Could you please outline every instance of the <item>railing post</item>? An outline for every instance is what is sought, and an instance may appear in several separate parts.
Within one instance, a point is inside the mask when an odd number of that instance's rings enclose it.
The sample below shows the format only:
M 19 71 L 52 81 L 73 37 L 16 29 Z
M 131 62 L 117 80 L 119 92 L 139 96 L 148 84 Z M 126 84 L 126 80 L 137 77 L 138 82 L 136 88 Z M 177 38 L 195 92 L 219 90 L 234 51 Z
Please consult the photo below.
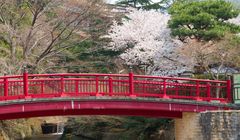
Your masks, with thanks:
M 228 77 L 227 84 L 227 98 L 228 102 L 232 102 L 232 98 L 231 89 L 231 81 L 230 77 Z
M 23 76 L 23 87 L 25 99 L 26 98 L 30 97 L 28 95 L 28 73 L 25 69 L 24 71 Z
M 96 76 L 95 82 L 96 86 L 95 84 L 96 88 L 95 86 L 96 90 L 96 96 L 101 96 L 99 93 L 99 78 L 100 77 Z
M 169 96 L 167 94 L 167 86 L 166 79 L 163 79 L 163 98 L 168 99 L 169 99 Z
M 64 93 L 64 78 L 65 77 L 61 76 L 60 81 L 60 86 L 61 94 L 60 92 L 61 96 L 61 97 L 65 97 L 66 95 Z
M 113 94 L 113 80 L 110 76 L 109 78 L 109 95 L 112 96 Z
M 207 101 L 210 101 L 211 97 L 211 90 L 210 83 L 208 81 L 206 86 L 207 88 Z
M 41 84 L 41 93 L 43 96 L 44 92 L 44 81 L 42 79 Z
M 201 101 L 200 96 L 200 88 L 199 81 L 196 81 L 196 99 L 197 101 Z
M 75 88 L 76 96 L 79 92 L 79 81 L 77 80 L 75 80 Z
M 129 75 L 129 93 L 130 97 L 136 97 L 136 95 L 134 95 L 134 76 L 133 72 L 130 72 Z
M 4 78 L 4 96 L 7 97 L 8 95 L 8 78 Z

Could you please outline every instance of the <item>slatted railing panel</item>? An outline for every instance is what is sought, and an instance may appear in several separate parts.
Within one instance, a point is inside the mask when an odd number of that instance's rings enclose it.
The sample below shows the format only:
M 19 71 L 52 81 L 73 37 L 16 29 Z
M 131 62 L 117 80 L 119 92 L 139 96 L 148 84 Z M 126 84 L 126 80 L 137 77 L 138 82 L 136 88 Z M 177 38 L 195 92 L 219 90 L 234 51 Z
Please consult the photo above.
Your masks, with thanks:
M 25 73 L 22 75 L 12 76 L 8 76 L 0 77 L 0 99 L 2 100 L 26 98 L 45 98 L 52 97 L 73 96 L 77 97 L 86 96 L 108 96 L 137 97 L 155 98 L 178 99 L 182 99 L 202 101 L 213 101 L 230 102 L 232 101 L 231 86 L 231 81 L 219 81 L 184 78 L 166 77 L 135 75 L 134 76 L 132 72 L 128 75 L 124 74 L 73 74 L 69 73 L 65 74 L 29 74 Z

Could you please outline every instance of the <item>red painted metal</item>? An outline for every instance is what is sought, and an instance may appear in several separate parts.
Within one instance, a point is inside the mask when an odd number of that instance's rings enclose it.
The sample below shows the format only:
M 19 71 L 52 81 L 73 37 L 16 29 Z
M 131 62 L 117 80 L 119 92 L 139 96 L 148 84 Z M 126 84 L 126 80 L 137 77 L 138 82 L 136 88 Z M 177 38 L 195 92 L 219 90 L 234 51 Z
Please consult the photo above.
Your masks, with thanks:
M 7 97 L 8 95 L 8 85 L 9 87 L 8 82 L 8 78 L 4 78 L 4 96 Z
M 96 92 L 96 95 L 100 94 L 99 93 L 99 81 L 98 76 L 96 76 L 95 81 L 95 86 L 96 90 L 95 88 Z
M 79 81 L 77 80 L 75 80 L 75 86 L 76 96 L 79 92 Z
M 199 81 L 196 81 L 196 100 L 199 100 L 197 101 L 202 100 L 198 97 L 200 97 L 200 88 Z
M 24 94 L 27 98 L 28 96 L 28 84 L 29 86 L 28 81 L 28 73 L 25 71 L 23 74 L 23 88 Z
M 207 90 L 207 94 L 208 102 L 210 100 L 211 96 L 211 87 L 209 86 L 211 86 L 209 82 L 207 82 L 207 88 L 206 86 Z
M 166 84 L 167 86 L 166 79 L 163 79 L 163 98 L 169 98 L 169 96 L 167 94 L 167 87 Z
M 129 92 L 130 96 L 133 96 L 134 94 L 134 76 L 132 72 L 130 72 L 129 75 Z
M 29 74 L 25 71 L 23 75 L 4 76 L 0 77 L 0 92 L 3 94 L 0 94 L 0 100 L 14 100 L 27 98 L 52 98 L 66 96 L 70 97 L 93 96 L 110 96 L 131 97 L 138 98 L 136 97 L 154 98 L 181 99 L 192 100 L 212 102 L 213 101 L 219 101 L 223 103 L 232 102 L 231 89 L 231 81 L 206 80 L 186 78 L 169 77 L 149 76 L 139 75 L 135 75 L 131 72 L 128 74 L 81 74 L 73 73 L 51 74 Z
M 60 94 L 64 94 L 64 79 L 61 75 L 60 82 L 61 82 L 60 85 L 61 83 L 60 88 Z
M 232 98 L 231 89 L 231 80 L 229 78 L 227 81 L 227 94 L 228 102 L 232 102 Z
M 159 102 L 155 101 L 155 102 L 146 101 L 142 100 L 143 101 L 119 100 L 112 100 L 110 101 L 106 99 L 102 100 L 97 99 L 93 100 L 89 99 L 87 100 L 71 99 L 63 98 L 60 100 L 56 100 L 50 99 L 46 101 L 37 100 L 31 101 L 32 100 L 26 101 L 22 101 L 0 105 L 0 120 L 5 119 L 12 119 L 23 118 L 44 116 L 69 115 L 108 115 L 141 116 L 155 117 L 174 118 L 182 118 L 182 112 L 201 112 L 209 110 L 216 110 L 220 109 L 223 110 L 226 108 L 212 105 L 196 104 L 186 104 L 174 102 Z
M 113 94 L 113 81 L 111 77 L 109 79 L 109 95 L 112 96 Z
M 149 117 L 168 118 L 180 118 L 182 117 L 182 113 L 181 112 L 159 111 L 154 111 L 136 110 L 130 110 L 132 111 L 126 110 L 118 110 L 118 112 L 117 112 L 113 109 L 109 109 L 111 110 L 65 110 L 67 111 L 61 110 L 44 111 L 30 112 L 25 112 L 8 114 L 4 114 L 0 116 L 0 120 L 6 120 L 15 119 L 26 118 L 37 117 L 56 116 L 64 116 L 83 115 L 110 115 L 115 116 L 113 115 L 120 116 L 138 116 Z M 151 116 L 149 115 L 150 113 L 151 115 Z

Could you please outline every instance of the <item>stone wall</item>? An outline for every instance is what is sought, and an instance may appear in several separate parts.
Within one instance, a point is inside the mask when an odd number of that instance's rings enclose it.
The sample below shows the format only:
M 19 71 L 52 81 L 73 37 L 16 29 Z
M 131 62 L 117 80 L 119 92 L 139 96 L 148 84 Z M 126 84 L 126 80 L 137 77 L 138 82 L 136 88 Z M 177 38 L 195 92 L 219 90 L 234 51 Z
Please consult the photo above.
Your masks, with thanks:
M 198 140 L 195 138 L 202 139 L 200 138 L 199 138 L 199 134 L 201 130 L 200 131 L 199 119 L 199 115 L 201 114 L 195 113 L 183 113 L 183 115 L 182 119 L 175 119 L 175 139 L 178 140 Z
M 181 119 L 175 119 L 175 136 L 176 140 L 240 140 L 240 111 L 218 111 L 214 112 L 194 113 L 183 113 L 183 118 Z

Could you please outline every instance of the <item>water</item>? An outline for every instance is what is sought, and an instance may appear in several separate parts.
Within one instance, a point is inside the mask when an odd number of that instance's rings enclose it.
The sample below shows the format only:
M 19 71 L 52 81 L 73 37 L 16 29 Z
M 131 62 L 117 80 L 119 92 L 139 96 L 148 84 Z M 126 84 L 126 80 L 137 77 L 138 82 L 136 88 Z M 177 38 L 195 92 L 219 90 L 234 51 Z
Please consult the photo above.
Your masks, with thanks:
M 34 136 L 30 138 L 26 138 L 23 140 L 60 140 L 60 139 L 62 135 L 42 135 L 38 136 Z

